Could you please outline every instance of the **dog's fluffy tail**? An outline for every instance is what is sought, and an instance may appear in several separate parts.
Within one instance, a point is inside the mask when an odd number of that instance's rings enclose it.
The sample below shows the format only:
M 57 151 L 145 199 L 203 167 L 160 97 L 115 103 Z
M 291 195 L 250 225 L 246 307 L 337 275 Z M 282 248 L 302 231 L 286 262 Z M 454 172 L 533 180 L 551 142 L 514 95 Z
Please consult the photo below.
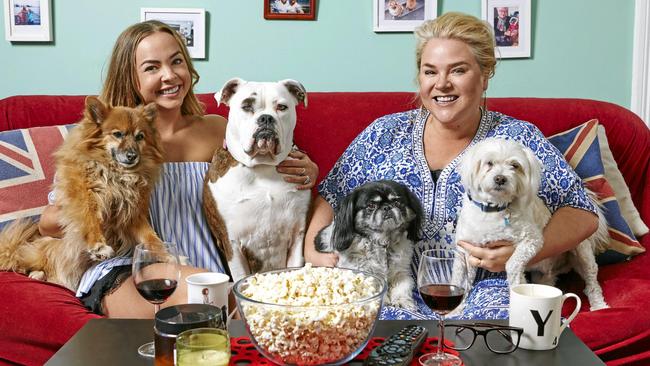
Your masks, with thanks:
M 20 219 L 11 223 L 0 232 L 0 270 L 10 270 L 23 273 L 24 269 L 21 263 L 20 247 L 31 241 L 39 235 L 37 222 L 26 219 Z
M 598 228 L 594 234 L 589 238 L 590 241 L 595 254 L 599 254 L 607 250 L 609 246 L 610 239 L 608 225 L 606 218 L 603 212 L 603 207 L 599 203 L 598 195 L 594 192 L 586 188 L 586 190 L 590 199 L 593 201 L 597 208 L 597 212 L 599 221 Z

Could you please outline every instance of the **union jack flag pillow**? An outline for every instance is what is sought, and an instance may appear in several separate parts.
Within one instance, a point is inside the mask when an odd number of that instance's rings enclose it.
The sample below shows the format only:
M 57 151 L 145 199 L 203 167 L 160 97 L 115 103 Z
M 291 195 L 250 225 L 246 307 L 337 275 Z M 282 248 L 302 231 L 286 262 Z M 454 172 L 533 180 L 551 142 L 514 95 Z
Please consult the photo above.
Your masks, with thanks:
M 68 132 L 74 125 L 62 125 L 59 126 L 38 127 L 0 132 L 0 229 L 10 222 L 18 218 L 28 217 L 37 218 L 41 213 L 48 202 L 47 196 L 52 184 L 55 170 L 52 154 L 62 142 Z
M 597 262 L 601 265 L 629 260 L 630 256 L 645 252 L 644 247 L 638 242 L 629 226 L 621 214 L 621 210 L 612 188 L 605 178 L 597 133 L 598 121 L 594 119 L 567 131 L 548 137 L 549 141 L 560 150 L 568 162 L 582 179 L 586 187 L 597 194 L 599 203 L 608 222 L 610 242 L 607 250 L 597 256 Z

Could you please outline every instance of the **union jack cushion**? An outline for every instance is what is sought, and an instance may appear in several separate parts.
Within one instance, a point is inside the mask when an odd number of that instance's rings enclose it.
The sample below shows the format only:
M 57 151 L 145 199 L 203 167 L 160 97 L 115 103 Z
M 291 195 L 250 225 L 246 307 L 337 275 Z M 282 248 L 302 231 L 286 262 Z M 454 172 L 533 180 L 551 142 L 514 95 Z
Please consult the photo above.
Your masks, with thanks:
M 610 238 L 609 248 L 597 256 L 597 262 L 602 265 L 627 260 L 633 255 L 641 253 L 645 251 L 644 247 L 637 241 L 629 226 L 621 214 L 621 210 L 612 188 L 604 176 L 604 169 L 600 151 L 597 133 L 598 121 L 594 119 L 567 131 L 548 137 L 549 141 L 561 151 L 567 160 L 589 189 L 598 194 L 598 200 L 603 210 L 608 223 Z
M 10 222 L 18 218 L 28 217 L 37 218 L 41 213 L 48 202 L 47 196 L 52 184 L 55 169 L 52 154 L 62 142 L 68 132 L 74 125 L 62 125 L 59 126 L 38 127 L 0 132 L 0 229 Z

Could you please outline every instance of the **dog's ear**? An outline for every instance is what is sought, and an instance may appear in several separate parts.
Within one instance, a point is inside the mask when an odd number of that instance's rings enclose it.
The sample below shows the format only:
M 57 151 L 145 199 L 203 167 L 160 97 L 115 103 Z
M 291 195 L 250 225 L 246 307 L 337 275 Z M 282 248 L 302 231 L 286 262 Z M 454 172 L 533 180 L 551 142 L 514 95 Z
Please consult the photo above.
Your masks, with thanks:
M 85 109 L 84 114 L 86 118 L 94 122 L 98 125 L 102 123 L 108 114 L 110 108 L 104 104 L 100 99 L 94 96 L 88 96 L 85 100 Z
M 339 251 L 343 251 L 349 248 L 351 245 L 356 233 L 355 226 L 355 214 L 356 212 L 355 207 L 358 194 L 358 191 L 353 191 L 342 200 L 336 212 L 334 220 L 335 222 L 332 237 L 332 242 L 335 249 Z
M 303 85 L 299 82 L 295 80 L 289 79 L 279 81 L 279 83 L 283 84 L 293 96 L 297 99 L 298 103 L 303 103 L 304 107 L 307 107 L 307 95 L 306 90 Z
M 465 187 L 465 191 L 468 192 L 475 189 L 472 186 L 472 182 L 476 182 L 476 177 L 481 169 L 482 161 L 476 152 L 477 148 L 475 144 L 475 146 L 469 148 L 462 157 L 460 162 L 458 171 L 460 175 L 462 185 Z
M 421 202 L 415 194 L 408 189 L 409 188 L 404 187 L 404 192 L 409 208 L 414 212 L 415 216 L 409 225 L 407 233 L 407 238 L 415 243 L 421 239 L 420 234 L 424 215 L 424 211 Z
M 148 104 L 143 108 L 143 115 L 145 118 L 149 123 L 153 123 L 158 113 L 158 107 L 156 103 L 153 102 Z
M 214 96 L 215 100 L 216 100 L 218 105 L 222 103 L 228 105 L 231 98 L 236 92 L 239 87 L 245 83 L 245 80 L 238 78 L 232 78 L 225 83 L 221 90 L 217 92 Z
M 531 197 L 529 198 L 533 199 L 538 193 L 539 188 L 541 181 L 541 176 L 543 169 L 543 165 L 539 159 L 530 149 L 526 147 L 522 147 L 525 155 L 528 161 L 529 168 L 528 175 L 525 179 L 528 185 Z

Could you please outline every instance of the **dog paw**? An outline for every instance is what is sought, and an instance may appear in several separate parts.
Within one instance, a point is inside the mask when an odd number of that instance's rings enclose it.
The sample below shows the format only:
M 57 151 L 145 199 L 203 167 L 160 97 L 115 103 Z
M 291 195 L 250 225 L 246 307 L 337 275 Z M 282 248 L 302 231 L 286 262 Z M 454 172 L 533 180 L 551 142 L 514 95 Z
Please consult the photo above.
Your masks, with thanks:
M 411 297 L 398 297 L 400 298 L 396 298 L 389 300 L 388 305 L 414 311 L 418 310 L 414 301 Z
M 594 304 L 590 306 L 590 311 L 595 311 L 603 309 L 609 308 L 609 306 L 607 303 L 603 302 L 595 302 Z
M 41 271 L 31 271 L 30 273 L 29 271 L 28 277 L 34 279 L 44 281 L 46 280 L 46 277 L 45 272 Z
M 109 246 L 105 244 L 101 243 L 96 243 L 94 247 L 88 250 L 88 252 L 92 261 L 102 261 L 112 257 L 114 254 L 114 250 Z

